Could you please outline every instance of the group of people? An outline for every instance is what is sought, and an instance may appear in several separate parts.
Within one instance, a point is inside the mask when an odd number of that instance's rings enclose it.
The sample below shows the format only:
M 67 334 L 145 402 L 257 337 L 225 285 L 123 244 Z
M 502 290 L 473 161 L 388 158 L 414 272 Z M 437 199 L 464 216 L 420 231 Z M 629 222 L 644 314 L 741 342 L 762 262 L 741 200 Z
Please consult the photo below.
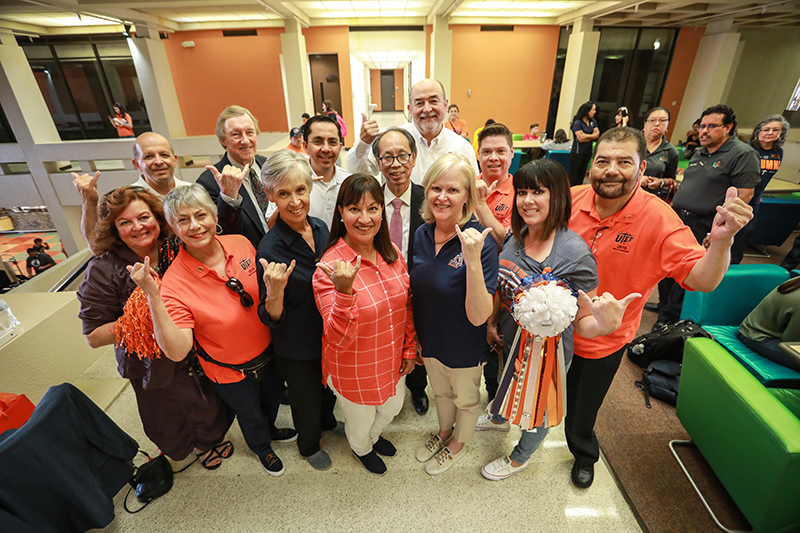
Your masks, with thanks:
M 382 131 L 375 120 L 363 120 L 357 141 L 344 159 L 347 170 L 337 165 L 344 139 L 339 122 L 328 115 L 309 117 L 302 129 L 304 155 L 283 149 L 265 158 L 257 154 L 258 121 L 247 109 L 232 105 L 219 115 L 216 132 L 226 154 L 190 185 L 173 177 L 177 159 L 167 139 L 153 132 L 140 135 L 134 143 L 134 165 L 141 171 L 141 181 L 98 197 L 98 175 L 73 175 L 82 199 L 84 234 L 95 254 L 79 292 L 84 333 L 92 346 L 114 344 L 120 373 L 132 382 L 146 434 L 170 459 L 181 460 L 194 451 L 207 469 L 217 468 L 234 450 L 225 436 L 235 415 L 248 446 L 271 476 L 285 471 L 272 442 L 293 442 L 312 468 L 326 470 L 332 461 L 322 446 L 323 431 L 346 437 L 355 458 L 370 474 L 383 475 L 397 448 L 382 433 L 402 408 L 407 388 L 417 414 L 427 413 L 430 384 L 439 423 L 414 452 L 428 474 L 441 474 L 466 455 L 475 430 L 508 430 L 508 422 L 497 416 L 481 417 L 481 377 L 492 400 L 497 393 L 501 354 L 507 357 L 519 326 L 509 312 L 516 290 L 527 276 L 550 272 L 579 295 L 573 324 L 563 333 L 567 443 L 575 458 L 570 478 L 577 487 L 590 487 L 599 451 L 592 427 L 627 343 L 633 338 L 642 315 L 643 298 L 666 276 L 693 290 L 712 291 L 727 269 L 732 238 L 752 217 L 752 209 L 730 188 L 715 209 L 706 250 L 668 205 L 639 186 L 650 166 L 646 159 L 650 142 L 644 133 L 623 126 L 599 135 L 589 171 L 591 184 L 572 188 L 564 168 L 551 160 L 537 160 L 509 175 L 514 143 L 508 127 L 495 123 L 480 130 L 477 155 L 461 135 L 445 127 L 448 103 L 442 83 L 427 78 L 412 87 L 409 106 L 412 123 Z M 547 421 L 525 433 L 512 454 L 483 466 L 483 476 L 497 481 L 523 470 L 553 422 Z M 274 426 L 284 382 L 295 429 Z M 338 402 L 345 420 L 337 421 L 332 410 Z M 591 144 L 594 127 L 579 141 Z M 584 114 L 592 127 L 593 104 Z

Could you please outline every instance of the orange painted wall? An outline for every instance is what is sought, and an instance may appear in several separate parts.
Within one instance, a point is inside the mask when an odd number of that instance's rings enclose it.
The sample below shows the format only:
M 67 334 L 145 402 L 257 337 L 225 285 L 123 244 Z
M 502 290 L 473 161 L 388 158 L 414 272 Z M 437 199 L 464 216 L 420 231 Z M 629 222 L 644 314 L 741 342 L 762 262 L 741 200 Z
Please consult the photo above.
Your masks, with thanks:
M 425 77 L 430 79 L 431 65 L 431 37 L 433 29 L 431 25 L 426 25 L 425 28 L 426 35 L 425 70 Z
M 373 111 L 382 111 L 381 91 L 380 76 L 380 70 L 374 69 L 370 69 L 370 80 L 371 98 L 371 102 L 377 106 Z
M 450 102 L 459 105 L 460 117 L 468 122 L 470 133 L 490 118 L 503 123 L 516 133 L 525 133 L 533 122 L 546 124 L 559 35 L 559 26 L 516 26 L 513 32 L 480 32 L 480 26 L 452 25 L 452 69 Z M 471 96 L 466 95 L 471 89 Z
M 353 112 L 351 73 L 350 64 L 349 30 L 347 26 L 333 26 L 329 27 L 310 27 L 303 30 L 306 41 L 307 54 L 338 54 L 340 86 L 342 103 L 341 115 L 348 127 L 348 134 L 345 140 L 345 146 L 352 146 L 355 139 Z
M 285 31 L 281 28 L 260 28 L 257 36 L 223 37 L 221 30 L 174 32 L 168 40 L 163 40 L 186 129 L 188 136 L 214 134 L 217 116 L 227 105 L 236 104 L 246 107 L 257 117 L 261 131 L 288 131 L 279 56 L 281 52 L 280 35 Z M 185 41 L 195 41 L 195 48 L 184 48 L 180 45 Z
M 403 101 L 404 103 L 403 96 L 404 82 L 403 71 L 402 69 L 395 69 L 394 73 L 395 93 L 395 111 L 402 111 Z
M 687 85 L 701 40 L 705 32 L 705 27 L 685 27 L 680 30 L 661 101 L 661 106 L 669 109 L 673 121 L 677 119 Z M 668 138 L 672 142 L 673 135 L 676 141 L 685 137 L 685 132 L 679 132 L 669 131 Z

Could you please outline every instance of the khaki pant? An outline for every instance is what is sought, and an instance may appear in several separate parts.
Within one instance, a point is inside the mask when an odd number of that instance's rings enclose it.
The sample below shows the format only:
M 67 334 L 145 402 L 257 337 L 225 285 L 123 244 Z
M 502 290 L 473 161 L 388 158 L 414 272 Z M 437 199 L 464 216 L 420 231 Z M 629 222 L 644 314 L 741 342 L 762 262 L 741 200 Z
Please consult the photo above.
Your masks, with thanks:
M 483 365 L 466 368 L 450 368 L 434 358 L 423 357 L 431 387 L 435 395 L 437 412 L 440 430 L 447 431 L 454 427 L 453 438 L 458 441 L 465 444 L 470 441 L 474 433 L 477 421 L 480 415 L 480 383 Z
M 340 395 L 333 386 L 329 376 L 328 385 L 335 394 L 344 414 L 345 432 L 351 448 L 358 456 L 364 456 L 372 451 L 372 445 L 378 440 L 383 430 L 401 410 L 404 402 L 405 392 L 405 375 L 398 382 L 395 395 L 386 400 L 382 405 L 362 405 L 354 403 Z

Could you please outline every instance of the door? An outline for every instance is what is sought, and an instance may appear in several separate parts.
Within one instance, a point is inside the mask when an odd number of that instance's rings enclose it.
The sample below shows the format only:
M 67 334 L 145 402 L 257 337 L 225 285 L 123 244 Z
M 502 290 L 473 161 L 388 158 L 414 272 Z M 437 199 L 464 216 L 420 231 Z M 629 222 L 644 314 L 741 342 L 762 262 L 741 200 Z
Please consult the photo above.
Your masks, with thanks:
M 340 115 L 342 114 L 340 82 L 339 75 L 338 54 L 315 54 L 309 56 L 309 60 L 311 73 L 312 89 L 315 112 L 322 112 L 322 104 L 324 100 L 331 100 L 333 107 Z
M 394 70 L 381 70 L 380 83 L 381 81 L 381 107 L 383 111 L 396 111 L 395 102 L 395 81 Z

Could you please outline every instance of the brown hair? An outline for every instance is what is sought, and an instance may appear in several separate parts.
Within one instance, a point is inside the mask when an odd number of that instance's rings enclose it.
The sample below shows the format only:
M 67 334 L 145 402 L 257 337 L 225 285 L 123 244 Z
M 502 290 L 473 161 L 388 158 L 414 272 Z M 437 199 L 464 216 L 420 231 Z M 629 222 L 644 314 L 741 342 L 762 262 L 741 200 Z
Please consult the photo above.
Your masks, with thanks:
M 344 237 L 347 233 L 339 209 L 358 204 L 368 192 L 380 206 L 383 212 L 380 227 L 373 240 L 373 246 L 386 262 L 391 264 L 397 260 L 398 254 L 391 241 L 387 220 L 385 214 L 383 189 L 375 178 L 365 174 L 357 173 L 349 176 L 342 184 L 339 190 L 330 231 L 329 239 L 323 254 L 337 243 L 340 237 Z
M 537 159 L 525 165 L 516 172 L 513 177 L 514 193 L 515 198 L 512 203 L 511 230 L 515 239 L 519 244 L 523 244 L 528 229 L 517 208 L 516 197 L 519 190 L 530 190 L 539 191 L 543 189 L 549 190 L 550 194 L 549 212 L 544 224 L 540 240 L 545 240 L 555 231 L 559 228 L 567 228 L 571 213 L 571 198 L 569 180 L 568 176 L 562 165 L 551 159 Z
M 127 186 L 118 188 L 104 195 L 98 204 L 98 221 L 95 231 L 94 243 L 97 255 L 112 251 L 119 246 L 126 246 L 119 236 L 115 223 L 120 214 L 134 201 L 139 200 L 145 202 L 157 221 L 161 230 L 159 240 L 166 238 L 172 232 L 165 218 L 161 200 L 155 195 L 143 188 Z
M 777 289 L 778 293 L 783 294 L 787 294 L 791 293 L 800 288 L 800 277 L 795 277 L 779 285 Z
M 479 148 L 485 138 L 490 137 L 499 136 L 505 138 L 509 146 L 513 149 L 513 136 L 510 130 L 504 125 L 500 123 L 494 123 L 485 127 L 478 133 L 478 144 Z
M 225 128 L 225 123 L 228 119 L 244 115 L 249 116 L 253 122 L 256 135 L 260 134 L 258 123 L 258 121 L 252 113 L 246 108 L 236 105 L 231 105 L 224 109 L 218 117 L 215 130 L 216 135 L 220 142 L 224 141 L 226 137 Z

